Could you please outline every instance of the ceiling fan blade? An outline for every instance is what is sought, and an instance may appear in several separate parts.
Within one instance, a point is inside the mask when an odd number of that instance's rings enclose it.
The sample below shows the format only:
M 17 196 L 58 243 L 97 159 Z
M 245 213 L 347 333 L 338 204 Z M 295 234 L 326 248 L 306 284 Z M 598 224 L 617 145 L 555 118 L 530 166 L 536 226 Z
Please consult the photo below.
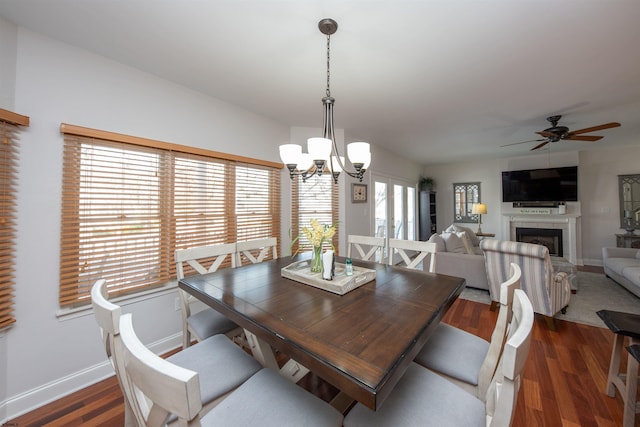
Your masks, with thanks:
M 616 122 L 610 122 L 612 123 L 608 123 L 600 125 L 582 129 L 574 131 L 569 132 L 569 135 L 573 135 L 577 134 L 586 133 L 592 132 L 600 130 L 612 128 L 621 126 L 621 124 Z
M 533 151 L 541 148 L 550 142 L 547 140 L 545 140 L 545 141 L 539 144 L 530 150 L 531 151 Z
M 533 140 L 523 141 L 519 142 L 502 145 L 499 147 L 506 147 L 521 144 L 525 143 L 536 142 L 544 141 L 547 139 L 537 139 Z
M 558 137 L 557 136 L 557 135 L 551 132 L 543 131 L 538 131 L 540 132 L 535 132 L 535 133 L 545 137 L 548 138 Z
M 571 135 L 571 134 L 567 137 L 563 139 L 566 140 L 570 140 L 583 141 L 594 142 L 599 140 L 603 138 L 602 136 L 579 135 Z

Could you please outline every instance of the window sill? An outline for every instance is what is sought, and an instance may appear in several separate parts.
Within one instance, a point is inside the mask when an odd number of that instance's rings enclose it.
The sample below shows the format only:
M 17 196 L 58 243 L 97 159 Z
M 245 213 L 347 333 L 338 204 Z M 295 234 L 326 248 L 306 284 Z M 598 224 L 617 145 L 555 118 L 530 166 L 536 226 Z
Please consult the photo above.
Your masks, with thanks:
M 139 292 L 131 295 L 123 296 L 111 299 L 110 301 L 121 306 L 126 306 L 175 292 L 177 289 L 177 281 L 170 281 L 159 287 L 152 289 Z M 59 321 L 66 321 L 86 316 L 93 315 L 93 309 L 90 303 L 82 307 L 66 308 L 61 308 L 55 313 Z

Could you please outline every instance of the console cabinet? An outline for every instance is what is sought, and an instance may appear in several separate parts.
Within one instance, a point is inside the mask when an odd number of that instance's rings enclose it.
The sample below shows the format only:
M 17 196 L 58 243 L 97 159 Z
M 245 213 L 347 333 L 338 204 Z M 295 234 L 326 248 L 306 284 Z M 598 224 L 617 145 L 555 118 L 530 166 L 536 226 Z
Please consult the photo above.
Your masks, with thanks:
M 419 191 L 419 240 L 423 241 L 427 241 L 431 235 L 437 233 L 436 216 L 436 192 L 432 191 Z

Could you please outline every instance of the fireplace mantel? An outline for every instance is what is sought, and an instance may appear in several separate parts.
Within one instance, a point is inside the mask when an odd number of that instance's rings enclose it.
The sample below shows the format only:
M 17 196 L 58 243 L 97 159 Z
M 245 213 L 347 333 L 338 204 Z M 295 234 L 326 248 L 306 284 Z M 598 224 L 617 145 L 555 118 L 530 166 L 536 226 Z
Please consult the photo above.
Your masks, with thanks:
M 503 215 L 503 236 L 507 236 L 512 241 L 516 241 L 515 230 L 516 227 L 561 229 L 563 232 L 563 237 L 564 257 L 570 262 L 575 265 L 583 265 L 581 255 L 581 238 L 580 215 L 576 214 L 533 214 L 509 213 Z

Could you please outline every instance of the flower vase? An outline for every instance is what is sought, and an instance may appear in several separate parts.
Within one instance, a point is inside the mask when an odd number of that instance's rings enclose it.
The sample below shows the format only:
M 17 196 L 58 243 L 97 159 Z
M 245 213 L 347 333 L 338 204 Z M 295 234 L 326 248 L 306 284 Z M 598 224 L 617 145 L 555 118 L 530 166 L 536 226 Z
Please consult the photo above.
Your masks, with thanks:
M 322 247 L 321 245 L 319 246 L 315 246 L 313 247 L 311 263 L 311 272 L 314 273 L 321 273 L 322 271 Z

